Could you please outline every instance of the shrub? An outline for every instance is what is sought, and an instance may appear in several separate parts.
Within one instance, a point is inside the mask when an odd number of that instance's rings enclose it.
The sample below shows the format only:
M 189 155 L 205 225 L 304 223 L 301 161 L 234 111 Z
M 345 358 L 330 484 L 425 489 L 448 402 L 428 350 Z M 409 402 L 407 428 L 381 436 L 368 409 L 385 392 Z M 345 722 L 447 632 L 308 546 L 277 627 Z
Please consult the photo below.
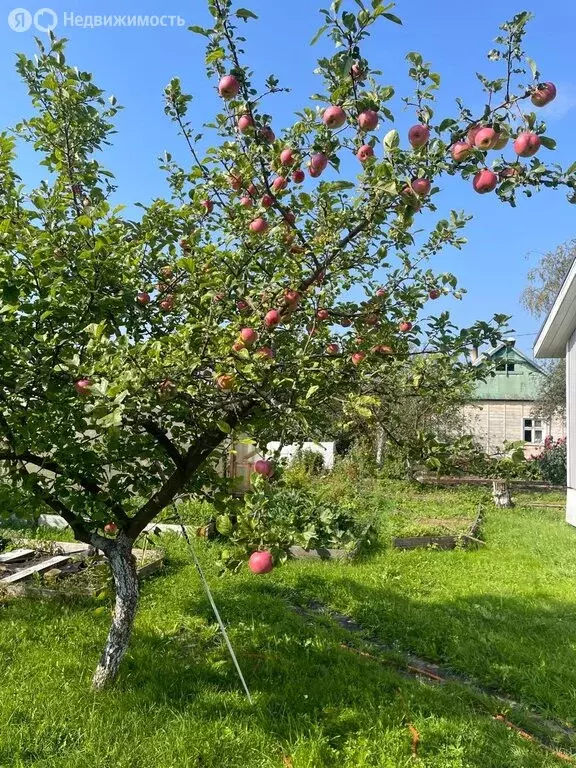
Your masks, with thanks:
M 537 466 L 543 480 L 554 485 L 566 485 L 567 479 L 567 453 L 566 438 L 561 438 L 556 441 L 551 437 L 547 437 L 544 445 L 544 449 L 540 455 L 532 457 L 531 463 Z

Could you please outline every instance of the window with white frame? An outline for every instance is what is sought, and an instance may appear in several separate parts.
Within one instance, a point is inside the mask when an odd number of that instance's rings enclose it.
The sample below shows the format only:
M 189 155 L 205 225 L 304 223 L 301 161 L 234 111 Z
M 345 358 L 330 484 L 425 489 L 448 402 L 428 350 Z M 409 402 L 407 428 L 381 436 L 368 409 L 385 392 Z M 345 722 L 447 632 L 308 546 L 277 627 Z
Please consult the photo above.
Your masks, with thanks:
M 544 440 L 544 429 L 542 420 L 535 418 L 527 418 L 523 420 L 523 438 L 525 442 L 532 444 L 541 444 Z

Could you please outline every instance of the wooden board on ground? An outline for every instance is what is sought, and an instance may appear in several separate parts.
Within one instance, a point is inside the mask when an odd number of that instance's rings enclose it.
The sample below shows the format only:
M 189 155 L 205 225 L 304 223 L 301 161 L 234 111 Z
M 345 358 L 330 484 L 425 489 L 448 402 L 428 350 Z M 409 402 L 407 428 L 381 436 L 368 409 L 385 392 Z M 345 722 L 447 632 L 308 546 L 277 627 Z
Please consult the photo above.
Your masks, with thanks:
M 326 548 L 305 549 L 299 546 L 294 546 L 290 547 L 289 552 L 290 556 L 296 559 L 329 560 L 339 560 L 354 559 L 357 555 L 368 534 L 372 527 L 372 523 L 369 523 L 364 529 L 360 535 L 354 547 L 349 550 Z
M 48 570 L 62 564 L 70 559 L 70 555 L 63 555 L 50 558 L 24 569 L 19 570 L 15 573 L 1 579 L 0 580 L 0 588 L 25 579 L 32 575 Z
M 22 548 L 0 554 L 0 564 L 6 564 L 13 563 L 26 560 L 33 556 L 35 552 L 33 549 L 28 549 Z
M 13 597 L 32 596 L 46 597 L 63 596 L 95 596 L 106 586 L 105 582 L 97 586 L 87 585 L 77 586 L 73 589 L 66 589 L 66 577 L 63 578 L 58 589 L 40 585 L 33 580 L 35 575 L 63 565 L 74 558 L 82 560 L 90 555 L 101 554 L 88 545 L 76 542 L 20 540 L 19 544 L 29 546 L 26 548 L 3 554 L 15 556 L 24 551 L 39 561 L 28 567 L 18 567 L 20 560 L 14 560 L 4 564 L 5 568 L 11 569 L 18 568 L 14 572 L 0 579 L 0 594 Z M 152 549 L 134 549 L 133 554 L 136 561 L 138 577 L 142 578 L 162 568 L 164 554 L 162 550 Z

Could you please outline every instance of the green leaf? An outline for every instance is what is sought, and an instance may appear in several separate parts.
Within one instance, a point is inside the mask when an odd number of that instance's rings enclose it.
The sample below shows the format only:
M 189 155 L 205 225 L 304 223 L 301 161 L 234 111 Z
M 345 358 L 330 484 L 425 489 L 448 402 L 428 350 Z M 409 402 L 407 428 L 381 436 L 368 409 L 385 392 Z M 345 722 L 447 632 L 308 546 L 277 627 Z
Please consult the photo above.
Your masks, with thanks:
M 329 27 L 329 25 L 324 25 L 318 30 L 310 42 L 310 45 L 315 45 Z
M 383 140 L 384 149 L 387 151 L 393 150 L 399 147 L 400 139 L 399 132 L 395 129 L 391 129 L 386 135 Z
M 323 191 L 332 192 L 341 191 L 355 188 L 355 184 L 351 182 L 343 181 L 335 181 L 331 182 L 322 182 L 321 185 Z
M 243 8 L 241 8 L 236 11 L 236 16 L 246 21 L 251 18 L 252 19 L 258 19 L 258 17 L 255 13 L 250 10 Z
M 188 30 L 194 33 L 203 35 L 204 36 L 208 37 L 209 35 L 209 30 L 206 29 L 200 26 L 195 25 L 193 26 L 188 27 Z
M 232 428 L 231 427 L 227 422 L 220 420 L 217 423 L 218 428 L 224 433 L 228 434 L 232 432 Z
M 538 72 L 537 65 L 535 61 L 529 57 L 526 57 L 526 60 L 530 68 L 532 75 L 533 79 L 536 80 L 538 76 Z
M 217 48 L 206 56 L 206 63 L 213 63 L 224 58 L 226 54 L 223 48 Z
M 83 227 L 88 228 L 92 227 L 93 223 L 92 219 L 88 216 L 85 214 L 78 216 L 77 221 L 78 225 L 82 226 Z
M 573 163 L 572 163 L 566 171 L 566 175 L 571 175 L 576 172 L 576 161 Z
M 311 398 L 319 389 L 319 385 L 312 385 L 308 390 L 307 394 L 305 399 L 307 400 Z
M 544 136 L 540 136 L 540 140 L 542 145 L 546 148 L 550 150 L 555 150 L 557 145 L 555 140 L 549 137 Z
M 391 21 L 397 24 L 402 25 L 402 23 L 401 19 L 393 14 L 389 13 L 388 13 L 381 14 L 390 21 Z

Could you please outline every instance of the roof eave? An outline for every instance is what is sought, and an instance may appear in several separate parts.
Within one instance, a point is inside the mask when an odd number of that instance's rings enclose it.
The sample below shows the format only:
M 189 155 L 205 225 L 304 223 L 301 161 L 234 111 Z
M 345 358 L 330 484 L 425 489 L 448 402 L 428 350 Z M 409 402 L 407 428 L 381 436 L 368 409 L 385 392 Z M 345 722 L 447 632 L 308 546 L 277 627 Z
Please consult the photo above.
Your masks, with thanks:
M 543 325 L 535 342 L 534 349 L 535 357 L 540 359 L 565 357 L 566 351 L 566 344 L 576 328 L 576 259 L 575 259 L 562 286 L 551 310 Z

